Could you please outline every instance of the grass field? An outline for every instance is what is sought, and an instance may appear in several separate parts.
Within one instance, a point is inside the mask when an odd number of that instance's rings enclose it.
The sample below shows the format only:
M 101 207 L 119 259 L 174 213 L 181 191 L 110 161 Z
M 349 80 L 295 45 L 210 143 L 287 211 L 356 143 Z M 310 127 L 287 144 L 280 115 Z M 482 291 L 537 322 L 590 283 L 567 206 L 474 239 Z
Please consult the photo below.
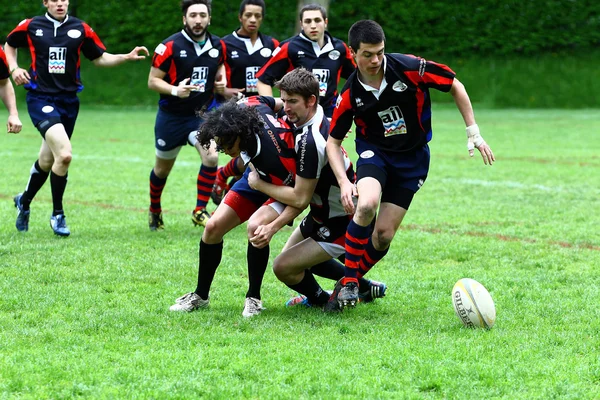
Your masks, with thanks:
M 1 134 L 0 233 L 0 398 L 209 398 L 306 399 L 310 398 L 471 399 L 600 399 L 600 112 L 596 110 L 476 110 L 479 126 L 497 156 L 497 164 L 485 168 L 480 158 L 468 159 L 463 123 L 455 108 L 435 106 L 431 175 L 416 197 L 387 257 L 371 272 L 372 278 L 388 283 L 388 296 L 337 315 L 326 315 L 315 309 L 285 309 L 284 303 L 292 293 L 268 271 L 262 291 L 267 311 L 247 321 L 241 315 L 247 283 L 244 226 L 232 231 L 225 239 L 224 258 L 213 285 L 210 309 L 182 315 L 167 311 L 175 298 L 195 288 L 200 229 L 193 227 L 189 217 L 194 204 L 198 157 L 191 148 L 183 149 L 163 195 L 165 231 L 152 234 L 147 227 L 148 178 L 153 162 L 153 109 L 83 108 L 73 140 L 74 154 L 65 201 L 67 219 L 73 235 L 67 239 L 55 238 L 47 223 L 52 209 L 49 181 L 33 203 L 29 233 L 16 232 L 12 197 L 23 190 L 41 139 L 22 110 L 25 127 L 20 136 Z M 489 331 L 464 329 L 453 311 L 450 292 L 455 282 L 465 276 L 484 283 L 494 298 L 498 314 L 496 325 Z M 272 257 L 277 254 L 291 230 L 287 229 L 273 238 Z

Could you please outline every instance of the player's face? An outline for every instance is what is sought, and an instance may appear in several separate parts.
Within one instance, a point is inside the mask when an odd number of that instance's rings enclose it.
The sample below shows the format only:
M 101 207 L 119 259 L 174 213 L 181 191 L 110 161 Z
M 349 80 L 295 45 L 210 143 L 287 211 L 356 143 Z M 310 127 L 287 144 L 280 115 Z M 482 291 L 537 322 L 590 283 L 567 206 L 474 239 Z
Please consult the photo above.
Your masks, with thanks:
M 249 36 L 259 31 L 263 18 L 263 11 L 261 6 L 255 5 L 246 5 L 243 14 L 239 16 L 239 20 L 241 25 L 242 34 Z
M 305 35 L 310 39 L 314 41 L 319 41 L 324 37 L 324 33 L 326 29 L 327 23 L 327 19 L 324 19 L 320 11 L 318 10 L 310 10 L 304 12 L 302 18 L 302 28 Z
M 202 4 L 194 4 L 189 7 L 186 14 L 183 18 L 183 22 L 185 26 L 188 33 L 193 39 L 199 41 L 203 39 L 207 28 L 210 23 L 210 16 L 207 9 L 206 5 Z
M 44 0 L 44 5 L 47 9 L 50 15 L 57 20 L 62 21 L 66 16 L 68 12 L 69 0 Z
M 311 96 L 307 101 L 301 95 L 295 94 L 289 94 L 281 89 L 280 94 L 281 100 L 283 101 L 284 105 L 283 109 L 287 116 L 289 121 L 297 126 L 302 125 L 309 121 L 314 114 L 314 109 L 316 102 L 315 96 Z
M 360 73 L 366 77 L 375 77 L 380 74 L 383 73 L 382 68 L 385 46 L 384 42 L 377 44 L 366 44 L 361 42 L 358 50 L 351 49 Z
M 215 137 L 215 141 L 217 145 L 217 151 L 222 152 L 226 154 L 232 158 L 238 157 L 240 154 L 241 150 L 239 146 L 241 139 L 238 137 L 234 143 L 231 147 L 222 147 L 219 143 L 219 138 Z

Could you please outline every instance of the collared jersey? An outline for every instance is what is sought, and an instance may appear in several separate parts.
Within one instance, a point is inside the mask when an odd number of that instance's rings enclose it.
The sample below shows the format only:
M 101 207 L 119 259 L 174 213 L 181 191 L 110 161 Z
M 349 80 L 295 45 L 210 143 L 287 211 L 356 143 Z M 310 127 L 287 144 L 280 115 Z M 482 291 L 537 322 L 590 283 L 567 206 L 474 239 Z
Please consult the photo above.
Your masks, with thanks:
M 6 56 L 2 48 L 0 46 L 0 80 L 8 79 L 10 77 L 10 73 L 8 65 L 8 60 L 7 62 Z
M 107 50 L 91 27 L 84 22 L 72 16 L 67 16 L 62 23 L 52 18 L 47 14 L 22 21 L 7 37 L 7 43 L 14 48 L 25 47 L 29 48 L 32 61 L 29 72 L 31 78 L 30 83 L 24 86 L 26 89 L 38 92 L 51 94 L 62 93 L 76 93 L 84 89 L 80 77 L 80 53 L 90 60 L 98 59 Z
M 261 133 L 256 135 L 257 147 L 255 155 L 244 152 L 240 154 L 245 164 L 251 162 L 262 179 L 271 184 L 293 186 L 295 182 L 297 160 L 294 148 L 294 136 L 292 128 L 273 111 L 274 101 L 273 97 L 253 96 L 239 101 L 240 106 L 253 106 L 258 110 L 263 125 Z
M 367 90 L 358 77 L 358 70 L 348 79 L 338 99 L 331 123 L 330 136 L 340 140 L 344 139 L 354 120 L 357 138 L 361 138 L 384 151 L 391 152 L 406 152 L 421 147 L 431 140 L 432 135 L 431 122 L 431 103 L 429 89 L 433 88 L 447 93 L 451 88 L 455 74 L 448 66 L 410 55 L 400 54 L 385 54 L 384 76 L 385 88 L 378 93 L 378 97 L 371 91 Z
M 214 96 L 213 91 L 215 78 L 218 68 L 223 62 L 223 49 L 219 37 L 206 33 L 206 41 L 202 46 L 190 38 L 191 37 L 183 30 L 166 39 L 156 47 L 151 65 L 166 73 L 163 80 L 172 85 L 177 85 L 186 78 L 190 78 L 189 84 L 198 86 L 198 90 L 191 93 L 187 99 L 160 93 L 159 107 L 168 112 L 184 115 L 192 115 L 210 104 Z
M 337 86 L 341 77 L 347 79 L 356 68 L 349 49 L 345 43 L 325 32 L 325 45 L 321 49 L 316 42 L 309 39 L 302 33 L 283 42 L 274 52 L 271 60 L 261 68 L 257 75 L 258 79 L 263 83 L 273 86 L 276 80 L 280 79 L 288 72 L 300 66 L 312 71 L 319 81 L 320 89 L 320 104 L 326 109 L 333 106 L 337 93 Z
M 258 94 L 256 74 L 263 65 L 270 59 L 273 52 L 279 45 L 279 41 L 269 36 L 259 32 L 256 42 L 252 44 L 251 39 L 247 37 L 238 35 L 236 31 L 222 38 L 225 68 L 227 77 L 228 87 L 233 88 L 245 89 L 244 95 L 248 97 Z

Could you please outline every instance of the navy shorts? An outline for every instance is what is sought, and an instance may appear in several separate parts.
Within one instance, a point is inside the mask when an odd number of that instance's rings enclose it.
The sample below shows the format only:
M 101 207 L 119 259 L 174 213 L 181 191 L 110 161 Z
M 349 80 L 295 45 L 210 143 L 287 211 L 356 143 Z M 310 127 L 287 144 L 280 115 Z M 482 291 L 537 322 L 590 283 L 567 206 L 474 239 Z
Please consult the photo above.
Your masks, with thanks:
M 259 191 L 253 189 L 249 186 L 248 181 L 249 169 L 247 168 L 241 178 L 237 181 L 235 183 L 227 193 L 223 201 L 226 204 L 234 210 L 242 222 L 247 221 L 253 213 L 257 210 L 264 204 L 270 200 L 270 197 Z
M 167 112 L 159 108 L 156 118 L 155 125 L 155 146 L 158 151 L 169 151 L 187 144 L 194 145 L 196 144 L 195 136 L 202 121 L 203 120 L 195 115 L 178 115 Z M 189 139 L 191 132 L 193 139 Z
M 356 148 L 359 158 L 357 162 L 357 179 L 359 180 L 365 177 L 373 177 L 380 182 L 382 189 L 381 202 L 388 202 L 397 205 L 407 210 L 414 195 L 424 183 L 428 174 L 430 159 L 430 153 L 428 144 L 414 151 L 406 153 L 387 153 L 361 139 L 356 139 Z
M 28 112 L 33 123 L 44 139 L 47 130 L 57 124 L 62 124 L 69 138 L 72 136 L 79 110 L 79 100 L 76 94 L 44 94 L 31 91 L 28 91 L 26 97 Z

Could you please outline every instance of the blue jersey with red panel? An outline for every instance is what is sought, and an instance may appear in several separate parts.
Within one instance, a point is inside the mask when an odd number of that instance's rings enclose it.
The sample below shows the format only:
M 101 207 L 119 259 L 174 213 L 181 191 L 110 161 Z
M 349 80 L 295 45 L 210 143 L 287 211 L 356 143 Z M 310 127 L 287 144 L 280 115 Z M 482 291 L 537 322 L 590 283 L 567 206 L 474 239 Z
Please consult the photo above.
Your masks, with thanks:
M 59 22 L 47 14 L 22 21 L 7 37 L 7 43 L 14 48 L 25 47 L 29 48 L 32 61 L 29 72 L 31 78 L 30 83 L 25 85 L 26 89 L 37 92 L 51 94 L 80 92 L 83 88 L 80 77 L 80 53 L 90 60 L 94 60 L 101 56 L 106 50 L 96 33 L 84 22 L 72 16 L 66 16 L 63 22 Z
M 0 79 L 4 80 L 10 77 L 10 73 L 6 56 L 2 48 L 0 46 Z
M 220 38 L 207 32 L 205 43 L 201 45 L 193 39 L 183 30 L 166 39 L 156 47 L 151 65 L 166 73 L 163 79 L 170 84 L 176 86 L 186 78 L 190 79 L 188 84 L 195 85 L 199 88 L 190 94 L 189 98 L 181 98 L 160 93 L 159 106 L 162 110 L 175 114 L 186 115 L 192 115 L 199 111 L 208 107 L 214 98 L 213 90 L 215 78 L 218 68 L 224 61 L 222 44 Z
M 340 78 L 348 78 L 356 68 L 349 49 L 345 43 L 325 32 L 325 45 L 320 49 L 318 43 L 309 39 L 302 33 L 283 42 L 275 51 L 271 60 L 261 68 L 257 75 L 258 79 L 263 83 L 273 86 L 276 80 L 280 79 L 288 72 L 300 66 L 312 71 L 319 81 L 320 87 L 320 95 L 319 102 L 323 107 L 326 114 L 334 106 L 337 93 L 337 88 Z
M 251 162 L 262 179 L 272 184 L 293 186 L 295 182 L 296 168 L 296 153 L 294 149 L 294 134 L 292 128 L 272 110 L 275 106 L 273 97 L 253 96 L 240 101 L 239 105 L 256 107 L 263 125 L 261 134 L 256 135 L 256 148 L 242 153 L 241 156 L 245 164 Z
M 232 33 L 222 38 L 224 58 L 227 80 L 227 86 L 231 88 L 245 89 L 244 95 L 248 97 L 258 94 L 256 74 L 263 65 L 270 59 L 273 52 L 279 45 L 280 42 L 270 36 L 259 33 L 257 39 L 253 45 L 250 38 L 240 35 L 235 31 Z
M 432 138 L 431 121 L 431 102 L 429 89 L 433 88 L 445 92 L 450 91 L 456 74 L 447 66 L 410 55 L 400 54 L 384 54 L 384 79 L 379 89 L 366 87 L 359 79 L 357 70 L 347 81 L 338 99 L 331 123 L 330 135 L 342 141 L 354 121 L 357 140 L 362 139 L 385 152 L 407 152 L 423 146 Z

